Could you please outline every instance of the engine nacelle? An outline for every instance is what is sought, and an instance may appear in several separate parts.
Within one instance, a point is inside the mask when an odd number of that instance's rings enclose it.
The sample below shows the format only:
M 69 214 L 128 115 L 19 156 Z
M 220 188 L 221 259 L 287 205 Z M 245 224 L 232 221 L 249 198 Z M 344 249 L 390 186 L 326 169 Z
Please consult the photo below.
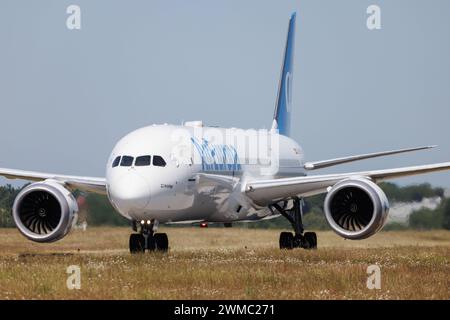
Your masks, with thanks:
M 76 223 L 78 208 L 76 200 L 72 194 L 58 182 L 50 180 L 33 183 L 23 189 L 17 196 L 14 202 L 12 211 L 15 224 L 21 233 L 30 240 L 38 242 L 51 242 L 56 241 L 62 238 L 70 231 L 72 226 Z
M 389 210 L 389 204 L 385 193 L 373 182 L 367 179 L 361 178 L 354 178 L 341 181 L 334 185 L 328 193 L 325 199 L 324 208 L 326 218 L 332 229 L 339 235 L 347 239 L 364 239 L 373 235 L 383 227 L 386 221 Z

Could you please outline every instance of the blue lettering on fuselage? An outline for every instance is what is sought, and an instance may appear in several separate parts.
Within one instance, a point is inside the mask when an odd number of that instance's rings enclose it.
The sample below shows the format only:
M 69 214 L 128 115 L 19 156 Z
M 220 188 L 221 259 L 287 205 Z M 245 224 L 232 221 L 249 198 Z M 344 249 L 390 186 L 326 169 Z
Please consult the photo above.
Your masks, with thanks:
M 209 144 L 207 140 L 202 139 L 201 143 L 197 138 L 190 138 L 193 144 L 199 153 L 201 158 L 202 168 L 203 171 L 241 171 L 241 165 L 239 162 L 238 155 L 236 150 L 233 146 L 227 145 L 217 145 Z

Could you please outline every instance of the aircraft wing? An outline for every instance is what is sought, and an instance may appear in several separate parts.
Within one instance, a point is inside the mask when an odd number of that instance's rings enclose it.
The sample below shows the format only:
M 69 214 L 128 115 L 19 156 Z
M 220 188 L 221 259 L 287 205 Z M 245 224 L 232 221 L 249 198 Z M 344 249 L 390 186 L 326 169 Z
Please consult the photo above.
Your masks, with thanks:
M 9 179 L 20 179 L 34 181 L 41 181 L 49 179 L 59 181 L 63 183 L 71 189 L 78 189 L 84 191 L 92 192 L 102 194 L 106 194 L 106 178 L 88 177 L 77 176 L 61 175 L 57 174 L 28 171 L 14 169 L 0 168 L 0 175 Z
M 392 155 L 409 152 L 430 149 L 436 147 L 436 145 L 432 145 L 430 146 L 425 146 L 410 148 L 394 150 L 379 152 L 364 154 L 350 156 L 332 159 L 318 161 L 312 162 L 306 162 L 303 167 L 308 170 L 312 170 L 319 169 L 341 164 L 362 160 L 379 157 L 390 155 Z
M 450 162 L 442 163 L 381 170 L 355 172 L 336 174 L 316 175 L 276 179 L 248 181 L 245 186 L 244 191 L 249 198 L 253 200 L 256 204 L 263 206 L 284 199 L 295 196 L 300 196 L 304 197 L 327 192 L 327 188 L 332 186 L 341 180 L 356 177 L 361 177 L 368 178 L 376 182 L 396 178 L 438 171 L 450 170 Z

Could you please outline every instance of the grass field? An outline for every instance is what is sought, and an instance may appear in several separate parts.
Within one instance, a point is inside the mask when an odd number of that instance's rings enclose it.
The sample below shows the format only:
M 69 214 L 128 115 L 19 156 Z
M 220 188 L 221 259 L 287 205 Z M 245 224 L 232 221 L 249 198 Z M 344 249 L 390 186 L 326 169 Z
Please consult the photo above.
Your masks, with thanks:
M 61 241 L 51 244 L 39 244 L 26 240 L 14 229 L 0 229 L 0 299 L 418 299 L 450 299 L 450 231 L 410 232 L 382 232 L 367 240 L 359 241 L 344 240 L 331 232 L 318 232 L 319 249 L 312 251 L 301 250 L 281 251 L 277 248 L 279 230 L 265 230 L 230 228 L 165 228 L 160 230 L 168 233 L 170 241 L 170 250 L 168 254 L 152 253 L 131 256 L 127 249 L 130 230 L 126 228 L 90 228 L 86 231 L 75 230 Z M 367 266 L 377 263 L 381 269 L 381 289 L 369 290 L 366 285 L 367 277 Z M 69 265 L 79 265 L 81 272 L 81 290 L 69 290 L 66 285 L 67 275 L 66 270 Z

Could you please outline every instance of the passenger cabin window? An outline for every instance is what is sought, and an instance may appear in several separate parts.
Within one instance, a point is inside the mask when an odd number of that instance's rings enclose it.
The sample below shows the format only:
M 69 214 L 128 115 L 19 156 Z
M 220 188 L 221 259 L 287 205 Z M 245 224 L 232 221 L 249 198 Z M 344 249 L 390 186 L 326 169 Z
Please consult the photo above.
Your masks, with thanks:
M 112 167 L 116 167 L 118 166 L 120 162 L 121 156 L 119 156 L 115 158 L 112 164 Z
M 123 156 L 121 161 L 120 166 L 128 167 L 132 166 L 132 165 L 134 158 L 130 156 Z
M 144 156 L 140 156 L 136 158 L 135 162 L 135 166 L 149 166 L 151 163 L 151 157 L 150 155 L 146 155 Z
M 154 156 L 153 157 L 153 165 L 156 166 L 164 167 L 166 166 L 166 162 L 165 161 L 161 156 L 156 155 Z

